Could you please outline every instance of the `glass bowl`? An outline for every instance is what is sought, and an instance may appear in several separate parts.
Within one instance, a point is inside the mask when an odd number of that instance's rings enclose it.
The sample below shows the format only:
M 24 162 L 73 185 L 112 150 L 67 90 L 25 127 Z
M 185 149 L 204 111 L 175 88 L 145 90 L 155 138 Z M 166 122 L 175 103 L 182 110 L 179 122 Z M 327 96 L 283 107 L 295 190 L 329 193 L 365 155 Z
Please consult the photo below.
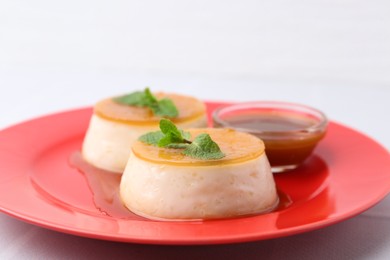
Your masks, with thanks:
M 218 108 L 212 114 L 213 123 L 214 127 L 222 127 L 231 128 L 252 134 L 258 137 L 264 141 L 266 154 L 271 165 L 273 172 L 282 172 L 294 169 L 306 160 L 312 153 L 317 144 L 325 135 L 327 129 L 328 121 L 324 113 L 314 108 L 299 104 L 285 102 L 267 101 L 259 101 L 255 102 L 239 103 Z

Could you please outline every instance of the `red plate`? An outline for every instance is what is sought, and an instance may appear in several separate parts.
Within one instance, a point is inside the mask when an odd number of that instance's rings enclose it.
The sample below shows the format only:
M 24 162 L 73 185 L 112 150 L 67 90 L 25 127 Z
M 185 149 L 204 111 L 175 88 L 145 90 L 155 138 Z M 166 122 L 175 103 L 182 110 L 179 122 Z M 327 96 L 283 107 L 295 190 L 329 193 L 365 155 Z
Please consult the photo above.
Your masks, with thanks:
M 241 242 L 281 237 L 308 231 L 339 222 L 362 212 L 381 200 L 390 190 L 390 156 L 387 150 L 371 139 L 347 127 L 331 122 L 326 138 L 322 141 L 311 158 L 297 170 L 275 176 L 278 188 L 282 196 L 283 205 L 277 210 L 268 214 L 241 218 L 200 222 L 166 222 L 152 221 L 140 218 L 129 219 L 107 216 L 95 206 L 93 195 L 84 176 L 75 169 L 70 167 L 68 161 L 70 155 L 79 150 L 92 112 L 91 107 L 42 117 L 0 131 L 0 208 L 3 212 L 25 221 L 47 228 L 75 235 L 108 240 L 152 244 L 211 244 Z M 209 111 L 221 104 L 208 102 Z

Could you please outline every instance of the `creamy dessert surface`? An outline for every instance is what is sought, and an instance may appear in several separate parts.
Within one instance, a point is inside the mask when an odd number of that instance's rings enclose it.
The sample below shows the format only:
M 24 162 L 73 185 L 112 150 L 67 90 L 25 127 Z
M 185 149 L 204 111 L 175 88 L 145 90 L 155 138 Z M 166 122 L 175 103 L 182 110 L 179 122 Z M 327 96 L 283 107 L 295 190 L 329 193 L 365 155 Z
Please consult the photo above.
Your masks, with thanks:
M 263 141 L 256 137 L 248 134 L 236 131 L 232 129 L 190 129 L 191 139 L 193 139 L 198 135 L 202 133 L 208 133 L 213 140 L 217 143 L 222 151 L 226 155 L 222 159 L 214 160 L 203 160 L 185 156 L 180 149 L 164 149 L 154 146 L 145 144 L 139 141 L 135 142 L 132 148 L 134 155 L 144 160 L 145 160 L 157 163 L 163 163 L 179 165 L 198 165 L 196 166 L 219 165 L 238 163 L 257 158 L 264 153 L 265 149 Z
M 183 155 L 181 149 L 170 149 L 160 148 L 137 141 L 134 145 L 120 184 L 120 196 L 125 206 L 134 213 L 151 219 L 162 220 L 198 220 L 228 218 L 267 212 L 275 208 L 278 202 L 278 197 L 275 184 L 269 163 L 265 154 L 263 142 L 254 136 L 228 129 L 193 129 L 189 131 L 194 139 L 200 133 L 209 133 L 212 138 L 220 147 L 226 157 L 216 160 L 200 160 Z
M 100 117 L 104 118 L 104 119 L 116 121 L 124 123 L 140 125 L 158 125 L 161 117 L 154 115 L 149 108 L 133 106 L 117 103 L 111 98 L 100 101 L 96 104 L 93 112 Z M 179 111 L 179 116 L 169 119 L 175 123 L 182 123 L 193 120 L 204 115 L 206 111 L 204 103 L 197 99 L 189 96 L 167 93 L 160 93 L 162 92 L 154 94 L 158 99 L 167 98 L 171 99 Z

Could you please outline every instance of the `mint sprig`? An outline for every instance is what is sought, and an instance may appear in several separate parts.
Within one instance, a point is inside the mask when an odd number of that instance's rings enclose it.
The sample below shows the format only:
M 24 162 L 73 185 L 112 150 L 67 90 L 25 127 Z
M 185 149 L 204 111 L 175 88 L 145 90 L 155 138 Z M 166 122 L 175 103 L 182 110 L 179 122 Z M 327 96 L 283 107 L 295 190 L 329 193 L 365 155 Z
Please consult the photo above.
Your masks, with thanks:
M 199 135 L 192 141 L 189 140 L 191 137 L 189 132 L 185 132 L 177 128 L 170 120 L 166 119 L 160 119 L 160 127 L 161 131 L 150 132 L 141 136 L 138 140 L 147 144 L 162 147 L 174 149 L 183 149 L 182 153 L 188 156 L 199 159 L 206 160 L 210 160 L 223 158 L 225 156 L 220 149 L 217 143 L 212 140 L 209 134 L 204 133 Z
M 158 145 L 160 147 L 164 147 L 171 144 L 176 144 L 189 143 L 189 141 L 185 139 L 185 135 L 186 136 L 190 139 L 190 134 L 183 131 L 181 131 L 169 120 L 163 119 L 161 120 L 160 121 L 160 127 L 161 131 L 164 136 L 159 140 Z
M 148 107 L 152 110 L 153 114 L 159 116 L 164 117 L 168 117 L 172 118 L 177 117 L 179 113 L 178 110 L 170 98 L 164 98 L 159 100 L 152 94 L 149 88 L 147 88 L 143 91 L 138 91 L 125 95 L 113 98 L 114 101 L 118 103 L 127 105 L 131 106 L 144 107 Z
M 156 131 L 154 132 L 150 132 L 143 135 L 138 138 L 138 140 L 144 143 L 151 145 L 157 145 L 159 142 L 164 136 L 164 134 L 160 131 Z
M 223 157 L 224 157 L 224 155 L 221 151 L 219 147 L 211 138 L 209 134 L 204 133 L 199 135 L 198 135 L 191 144 L 187 146 L 185 150 L 183 152 L 185 155 L 200 159 L 206 160 L 213 159 L 219 159 Z

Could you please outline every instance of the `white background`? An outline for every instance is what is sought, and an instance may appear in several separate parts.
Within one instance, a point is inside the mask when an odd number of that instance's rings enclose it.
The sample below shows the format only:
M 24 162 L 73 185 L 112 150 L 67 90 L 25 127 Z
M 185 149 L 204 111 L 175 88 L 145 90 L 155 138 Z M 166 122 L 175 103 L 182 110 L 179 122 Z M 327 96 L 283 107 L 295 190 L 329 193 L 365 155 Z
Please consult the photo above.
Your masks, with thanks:
M 149 0 L 141 1 L 104 1 L 100 0 L 38 1 L 0 0 L 0 129 L 36 116 L 83 106 L 90 106 L 102 98 L 136 90 L 149 86 L 154 90 L 161 90 L 193 95 L 205 100 L 281 100 L 303 103 L 323 110 L 330 118 L 367 134 L 390 150 L 390 2 L 385 0 L 364 1 L 330 0 L 224 1 L 220 0 L 198 1 Z M 390 202 L 388 198 L 378 206 L 349 221 L 311 233 L 289 238 L 222 248 L 214 248 L 215 252 L 230 252 L 230 256 L 240 256 L 241 251 L 264 254 L 273 259 L 284 257 L 308 259 L 322 255 L 324 259 L 335 258 L 389 259 L 390 229 Z M 134 254 L 139 258 L 150 258 L 149 248 L 140 246 L 127 247 L 120 244 L 101 242 L 59 234 L 22 223 L 0 213 L 0 257 L 5 258 L 54 258 L 107 257 L 116 249 L 119 257 Z M 208 249 L 191 249 L 192 255 L 204 256 Z M 57 241 L 50 246 L 40 245 L 40 241 Z M 175 253 L 161 247 L 158 252 Z M 73 253 L 70 249 L 74 243 L 79 243 Z M 186 254 L 186 248 L 174 251 Z M 266 249 L 271 247 L 275 249 L 271 253 Z M 93 250 L 102 246 L 108 249 Z
M 210 100 L 283 100 L 304 103 L 324 110 L 331 119 L 347 124 L 369 134 L 390 148 L 390 125 L 384 117 L 389 110 L 390 85 L 390 4 L 387 0 L 365 1 L 328 0 L 324 1 L 247 1 L 158 1 L 154 0 L 138 1 L 31 1 L 1 0 L 0 5 L 0 108 L 12 108 L 12 113 L 0 111 L 0 127 L 45 113 L 82 106 L 91 105 L 101 98 L 149 86 L 155 90 L 175 91 Z

